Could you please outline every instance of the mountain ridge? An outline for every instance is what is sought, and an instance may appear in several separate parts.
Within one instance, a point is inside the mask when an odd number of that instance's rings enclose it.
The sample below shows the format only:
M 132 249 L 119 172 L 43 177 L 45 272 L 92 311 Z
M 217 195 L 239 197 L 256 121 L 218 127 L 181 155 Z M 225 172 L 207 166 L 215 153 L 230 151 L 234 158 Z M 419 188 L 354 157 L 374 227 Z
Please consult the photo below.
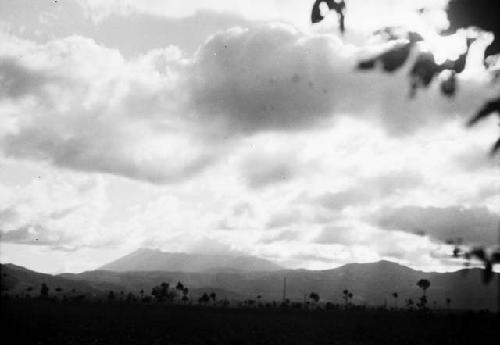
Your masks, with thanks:
M 190 273 L 212 271 L 217 272 L 262 271 L 276 271 L 284 268 L 268 260 L 248 255 L 201 254 L 195 254 L 180 252 L 164 252 L 157 249 L 141 248 L 133 252 L 117 259 L 98 268 L 97 270 L 103 270 L 123 272 L 140 271 L 171 271 L 192 272 Z
M 427 279 L 432 283 L 427 292 L 430 306 L 444 309 L 447 297 L 452 299 L 452 308 L 477 310 L 486 309 L 494 310 L 496 306 L 496 284 L 483 285 L 481 277 L 482 270 L 477 268 L 444 273 L 417 271 L 397 263 L 387 261 L 383 262 L 348 264 L 329 270 L 313 271 L 307 269 L 251 272 L 184 272 L 146 271 L 123 272 L 100 270 L 88 271 L 76 274 L 68 273 L 53 276 L 39 273 L 17 266 L 2 265 L 2 286 L 5 280 L 3 274 L 8 272 L 12 293 L 24 292 L 27 287 L 36 284 L 35 291 L 39 290 L 39 285 L 43 281 L 49 285 L 52 291 L 59 284 L 67 291 L 71 288 L 75 288 L 80 292 L 92 295 L 104 295 L 110 290 L 137 293 L 142 290 L 148 294 L 154 286 L 167 282 L 173 287 L 179 280 L 193 292 L 193 299 L 198 292 L 218 289 L 231 298 L 239 300 L 246 298 L 253 299 L 262 294 L 262 301 L 281 301 L 283 296 L 284 278 L 286 278 L 287 298 L 293 301 L 301 302 L 309 293 L 314 291 L 320 295 L 323 302 L 343 303 L 342 292 L 346 288 L 354 294 L 353 303 L 360 305 L 398 305 L 403 308 L 406 300 L 410 298 L 415 301 L 423 294 L 416 284 L 419 279 Z M 393 292 L 398 292 L 399 299 L 393 299 Z

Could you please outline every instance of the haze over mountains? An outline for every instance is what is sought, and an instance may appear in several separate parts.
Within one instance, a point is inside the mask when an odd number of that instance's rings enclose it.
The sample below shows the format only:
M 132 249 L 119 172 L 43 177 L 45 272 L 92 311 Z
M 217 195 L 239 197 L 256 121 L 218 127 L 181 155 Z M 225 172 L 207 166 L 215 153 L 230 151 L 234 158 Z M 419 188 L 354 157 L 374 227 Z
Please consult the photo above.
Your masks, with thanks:
M 196 254 L 179 253 L 163 252 L 159 250 L 143 248 L 105 265 L 98 269 L 121 272 L 132 271 L 170 271 L 189 272 L 189 273 L 210 271 L 219 272 L 240 272 L 263 271 L 274 271 L 283 269 L 284 268 L 270 261 L 252 256 L 220 255 Z
M 215 291 L 219 297 L 233 300 L 254 299 L 260 294 L 265 301 L 280 301 L 283 297 L 284 280 L 286 276 L 286 297 L 294 301 L 301 301 L 312 291 L 317 292 L 323 302 L 342 303 L 342 290 L 347 289 L 354 293 L 353 303 L 360 305 L 383 305 L 404 307 L 405 299 L 410 298 L 417 299 L 421 294 L 421 290 L 415 285 L 418 280 L 424 278 L 430 280 L 431 285 L 428 291 L 429 307 L 444 308 L 446 298 L 451 298 L 452 302 L 451 307 L 459 309 L 496 309 L 496 284 L 483 285 L 481 278 L 481 269 L 471 269 L 448 273 L 428 273 L 419 271 L 388 261 L 360 264 L 348 264 L 335 269 L 318 271 L 304 270 L 286 270 L 266 260 L 248 256 L 200 255 L 173 253 L 164 253 L 154 250 L 139 250 L 96 270 L 75 274 L 50 275 L 37 273 L 11 264 L 2 265 L 2 287 L 7 281 L 10 293 L 21 293 L 31 286 L 36 294 L 42 282 L 47 283 L 52 291 L 56 287 L 63 287 L 65 291 L 76 289 L 81 293 L 92 295 L 104 295 L 110 290 L 138 293 L 142 289 L 148 294 L 154 286 L 164 282 L 174 285 L 179 281 L 189 288 L 191 296 L 194 300 L 203 292 Z M 392 297 L 392 292 L 397 292 L 399 296 L 397 300 Z

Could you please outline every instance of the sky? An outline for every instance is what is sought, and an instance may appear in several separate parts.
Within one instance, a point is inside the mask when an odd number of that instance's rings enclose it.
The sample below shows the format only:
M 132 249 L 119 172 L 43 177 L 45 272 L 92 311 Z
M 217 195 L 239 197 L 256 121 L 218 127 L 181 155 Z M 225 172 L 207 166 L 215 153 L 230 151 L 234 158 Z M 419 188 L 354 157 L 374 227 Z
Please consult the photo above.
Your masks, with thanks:
M 456 98 L 441 97 L 436 83 L 409 100 L 408 66 L 391 76 L 378 71 L 359 72 L 354 69 L 359 57 L 384 48 L 371 34 L 379 27 L 397 25 L 424 33 L 429 38 L 427 47 L 439 58 L 455 58 L 464 51 L 464 30 L 445 38 L 436 34 L 450 25 L 445 12 L 447 0 L 418 0 L 349 0 L 346 5 L 346 35 L 340 36 L 336 14 L 327 12 L 324 22 L 310 25 L 310 0 L 206 0 L 202 1 L 128 0 L 0 0 L 0 259 L 46 273 L 89 271 L 139 248 L 157 248 L 165 251 L 259 256 L 289 268 L 327 269 L 351 262 L 369 262 L 385 259 L 427 271 L 446 271 L 460 268 L 460 263 L 450 258 L 451 248 L 444 242 L 461 237 L 467 244 L 495 245 L 500 214 L 499 158 L 488 159 L 487 151 L 498 135 L 498 125 L 492 117 L 471 130 L 465 127 L 466 120 L 499 89 L 482 63 L 483 52 L 493 39 L 493 34 L 481 30 L 470 51 L 466 69 L 460 76 Z

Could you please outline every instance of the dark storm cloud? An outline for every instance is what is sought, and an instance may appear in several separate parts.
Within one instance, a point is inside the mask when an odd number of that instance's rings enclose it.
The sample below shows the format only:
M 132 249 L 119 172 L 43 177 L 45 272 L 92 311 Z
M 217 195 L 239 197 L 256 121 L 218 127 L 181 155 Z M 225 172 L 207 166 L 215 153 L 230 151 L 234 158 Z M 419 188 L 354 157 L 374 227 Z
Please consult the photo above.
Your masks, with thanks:
M 466 243 L 487 244 L 495 244 L 497 240 L 497 230 L 500 214 L 495 213 L 484 207 L 474 208 L 452 207 L 443 208 L 433 207 L 427 207 L 407 206 L 399 208 L 388 208 L 379 210 L 373 218 L 373 222 L 381 228 L 389 230 L 403 231 L 409 233 L 424 234 L 440 241 L 454 240 L 461 237 Z

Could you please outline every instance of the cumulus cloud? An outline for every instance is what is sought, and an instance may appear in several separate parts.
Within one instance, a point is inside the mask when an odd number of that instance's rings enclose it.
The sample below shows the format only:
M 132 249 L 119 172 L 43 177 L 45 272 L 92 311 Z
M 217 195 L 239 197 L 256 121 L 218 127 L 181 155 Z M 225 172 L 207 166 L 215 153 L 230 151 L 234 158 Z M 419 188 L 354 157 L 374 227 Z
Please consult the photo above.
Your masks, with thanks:
M 418 234 L 424 234 L 441 241 L 453 240 L 459 238 L 463 239 L 466 243 L 485 244 L 489 245 L 497 243 L 497 231 L 499 215 L 484 207 L 471 208 L 457 207 L 456 206 L 439 208 L 440 207 L 427 207 L 407 206 L 404 207 L 380 210 L 375 217 L 375 223 L 383 229 L 395 230 Z
M 221 146 L 241 138 L 268 131 L 288 132 L 316 128 L 330 122 L 340 115 L 371 118 L 382 123 L 389 133 L 401 135 L 444 121 L 451 114 L 469 113 L 477 100 L 482 83 L 471 81 L 463 87 L 461 98 L 451 102 L 432 92 L 409 103 L 404 91 L 405 77 L 358 73 L 353 68 L 358 48 L 341 41 L 336 35 L 307 34 L 285 24 L 264 24 L 250 29 L 236 28 L 216 34 L 201 46 L 194 58 L 185 58 L 178 49 L 170 48 L 154 50 L 136 59 L 125 59 L 118 51 L 100 46 L 92 40 L 76 36 L 41 44 L 23 41 L 4 34 L 7 44 L 0 53 L 2 57 L 0 71 L 3 84 L 3 99 L 11 108 L 6 118 L 11 130 L 3 131 L 0 144 L 7 155 L 32 159 L 46 159 L 57 165 L 79 170 L 109 173 L 156 183 L 176 182 L 195 175 L 214 162 L 221 152 Z M 261 170 L 253 163 L 247 174 L 250 187 L 258 187 L 292 177 L 295 163 L 282 160 L 266 163 Z
M 289 1 L 285 7 L 278 1 L 242 2 L 249 13 L 229 15 L 235 1 L 188 2 L 180 12 L 163 1 L 127 2 L 128 10 L 114 12 L 120 1 L 94 3 L 100 21 L 93 27 L 74 26 L 93 39 L 59 33 L 49 35 L 64 12 L 44 14 L 43 25 L 35 21 L 24 29 L 10 27 L 0 37 L 0 151 L 19 166 L 6 173 L 0 169 L 0 220 L 3 242 L 69 250 L 119 243 L 122 249 L 141 245 L 176 251 L 243 252 L 275 259 L 292 267 L 329 268 L 335 263 L 377 260 L 385 256 L 412 263 L 437 264 L 428 254 L 435 244 L 429 238 L 445 239 L 451 231 L 446 218 L 457 218 L 445 205 L 478 205 L 478 217 L 471 226 L 483 227 L 478 219 L 490 219 L 482 205 L 492 210 L 498 203 L 497 170 L 476 160 L 498 129 L 466 131 L 462 119 L 480 105 L 490 86 L 480 60 L 470 60 L 472 68 L 462 74 L 457 99 L 444 99 L 436 90 L 428 89 L 409 101 L 406 68 L 393 75 L 355 72 L 356 57 L 365 51 L 366 33 L 396 19 L 408 24 L 423 20 L 438 21 L 445 1 L 349 1 L 348 34 L 340 39 L 334 26 L 303 27 L 281 23 L 248 22 L 240 18 L 276 6 L 270 17 L 278 17 L 293 8 L 307 21 L 312 3 Z M 207 32 L 176 34 L 189 40 L 179 48 L 158 46 L 176 41 L 174 29 L 154 33 L 168 23 L 195 32 L 198 24 L 214 35 L 200 44 Z M 65 174 L 18 189 L 17 184 L 29 184 L 29 163 Z M 147 20 L 154 39 L 135 44 L 137 37 L 126 33 Z M 102 40 L 112 25 L 129 27 L 120 31 L 123 43 Z M 441 205 L 443 211 L 401 211 L 401 205 Z M 412 235 L 414 226 L 428 224 L 438 235 L 429 237 Z M 109 187 L 70 180 L 67 176 L 86 176 L 109 182 Z M 210 4 L 221 10 L 203 14 L 195 12 Z M 414 12 L 417 7 L 433 7 L 421 18 Z M 485 239 L 480 231 L 468 239 L 479 242 Z M 374 219 L 368 218 L 375 208 L 383 207 Z M 26 33 L 39 26 L 42 34 Z M 472 145 L 478 150 L 462 156 Z M 226 31 L 226 23 L 240 24 Z M 206 23 L 221 20 L 215 27 Z M 476 53 L 483 48 L 475 44 Z
M 214 152 L 205 150 L 181 132 L 182 126 L 173 125 L 179 120 L 171 112 L 167 99 L 174 94 L 167 82 L 173 77 L 168 62 L 180 63 L 178 51 L 173 49 L 152 52 L 133 62 L 126 62 L 119 52 L 99 46 L 91 40 L 79 37 L 72 37 L 42 45 L 25 44 L 16 46 L 16 41 L 5 35 L 6 40 L 18 49 L 12 51 L 4 50 L 0 70 L 2 85 L 2 101 L 11 103 L 10 110 L 2 120 L 11 125 L 4 127 L 0 143 L 5 154 L 12 157 L 47 160 L 56 165 L 77 170 L 108 173 L 156 183 L 178 182 L 195 174 L 211 163 L 214 158 Z
M 219 129 L 225 128 L 232 133 L 252 133 L 264 130 L 297 130 L 321 125 L 336 115 L 345 114 L 375 118 L 383 124 L 388 132 L 401 135 L 413 132 L 418 129 L 443 122 L 448 116 L 469 114 L 482 101 L 481 91 L 486 89 L 482 75 L 461 85 L 461 96 L 452 101 L 442 98 L 437 92 L 430 92 L 412 101 L 408 99 L 406 75 L 400 73 L 390 76 L 379 73 L 360 73 L 353 69 L 360 49 L 343 42 L 335 35 L 310 35 L 286 25 L 271 24 L 251 29 L 233 29 L 216 35 L 201 48 L 195 58 L 186 86 L 190 97 L 187 107 Z

